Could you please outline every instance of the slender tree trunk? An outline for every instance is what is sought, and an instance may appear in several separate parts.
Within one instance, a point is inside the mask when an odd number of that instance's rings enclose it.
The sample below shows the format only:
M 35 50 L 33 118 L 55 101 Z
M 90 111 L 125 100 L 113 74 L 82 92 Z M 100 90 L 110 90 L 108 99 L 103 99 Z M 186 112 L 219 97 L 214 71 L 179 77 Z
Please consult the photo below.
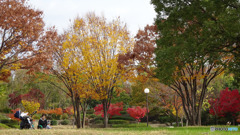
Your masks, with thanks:
M 77 128 L 81 128 L 81 114 L 80 107 L 80 103 L 78 99 L 78 97 L 75 102 L 76 110 L 77 114 L 76 119 L 76 124 Z
M 76 126 L 77 128 L 81 128 L 81 119 L 80 104 L 80 99 L 76 97 L 74 98 L 72 95 L 71 97 L 74 110 L 74 117 L 76 122 Z
M 190 118 L 188 122 L 191 123 L 189 124 L 193 126 L 196 125 L 196 112 L 195 114 L 193 109 L 190 109 L 190 113 L 189 111 L 190 115 L 189 113 L 190 117 Z M 192 106 L 192 108 L 193 108 L 193 107 Z
M 107 128 L 108 124 L 108 120 L 107 107 L 107 100 L 103 100 L 103 104 L 102 102 L 103 106 L 104 116 L 104 128 Z
M 81 108 L 82 106 L 82 112 L 83 116 L 82 121 L 82 128 L 86 128 L 85 127 L 86 113 L 87 109 L 87 103 L 85 102 L 87 102 L 86 100 L 83 104 L 82 102 Z
M 195 96 L 196 95 L 192 94 L 192 108 L 191 112 L 192 110 L 191 115 L 192 113 L 192 118 L 191 125 L 194 126 L 196 125 L 196 115 L 197 115 L 195 111 L 196 103 L 196 99 L 194 98 Z M 193 92 L 192 91 L 192 93 L 193 93 Z
M 217 115 L 215 115 L 215 122 L 217 126 L 218 124 L 218 122 Z
M 77 111 L 76 124 L 77 128 L 81 128 L 81 119 L 80 121 L 81 117 L 80 114 L 80 110 L 79 109 L 75 110 Z
M 176 109 L 175 108 L 176 112 L 176 123 L 177 127 L 179 127 L 178 116 L 178 110 Z
M 202 112 L 201 110 L 202 110 L 202 107 L 200 107 L 200 109 L 198 110 L 198 126 L 201 126 L 201 112 Z M 201 105 L 202 106 L 202 105 Z
M 85 124 L 86 114 L 86 110 L 85 110 L 81 113 L 83 113 L 82 126 L 82 128 L 85 128 Z
M 181 117 L 181 125 L 183 128 L 183 117 Z
M 186 126 L 188 126 L 188 118 L 186 121 Z
M 233 125 L 235 125 L 235 118 L 232 114 L 232 117 Z

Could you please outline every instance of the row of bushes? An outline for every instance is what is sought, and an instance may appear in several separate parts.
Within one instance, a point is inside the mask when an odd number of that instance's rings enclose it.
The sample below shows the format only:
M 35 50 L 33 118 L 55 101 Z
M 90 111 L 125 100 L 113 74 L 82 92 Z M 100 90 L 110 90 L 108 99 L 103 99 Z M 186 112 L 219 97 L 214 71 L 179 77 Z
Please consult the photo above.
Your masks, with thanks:
M 108 124 L 128 124 L 131 123 L 127 120 L 110 120 L 109 119 Z M 95 124 L 103 124 L 103 120 L 97 120 L 96 119 Z
M 0 119 L 0 123 L 2 128 L 19 128 L 19 126 L 18 121 L 7 119 Z M 67 125 L 70 124 L 70 121 L 65 119 L 66 120 L 61 121 L 59 124 L 63 125 Z M 57 125 L 58 124 L 57 120 L 52 120 L 51 123 L 51 125 Z
M 5 108 L 1 108 L 0 111 L 0 112 L 5 113 L 11 113 L 12 112 L 10 108 L 6 107 Z
M 0 123 L 0 129 L 6 129 L 10 128 L 10 127 L 2 123 Z
M 111 120 L 124 120 L 133 121 L 137 121 L 135 119 L 129 116 L 114 116 L 111 118 L 108 119 Z M 103 118 L 99 116 L 96 116 L 94 120 L 96 121 L 97 120 L 103 120 Z
M 1 123 L 7 126 L 7 127 L 14 128 L 18 128 L 19 127 L 18 123 L 19 122 L 14 120 L 8 119 L 0 119 L 0 123 Z
M 59 119 L 64 120 L 69 118 L 68 114 L 65 113 L 61 115 L 53 115 L 55 114 L 49 115 L 48 114 L 47 119 L 51 120 L 55 120 L 53 119 L 57 120 L 61 120 Z M 35 114 L 33 117 L 33 119 L 37 119 L 36 120 L 40 119 L 41 115 L 42 114 Z
M 66 119 L 62 121 L 58 124 L 65 125 L 67 125 L 71 122 L 70 121 Z M 57 125 L 58 123 L 57 120 L 52 120 L 51 123 L 51 125 Z

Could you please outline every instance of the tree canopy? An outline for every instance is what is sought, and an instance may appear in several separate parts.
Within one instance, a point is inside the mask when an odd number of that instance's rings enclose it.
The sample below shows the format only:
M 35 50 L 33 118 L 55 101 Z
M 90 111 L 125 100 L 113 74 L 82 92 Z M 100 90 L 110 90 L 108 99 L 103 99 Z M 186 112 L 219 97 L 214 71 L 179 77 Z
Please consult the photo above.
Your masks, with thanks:
M 220 74 L 233 63 L 236 64 L 237 57 L 239 53 L 238 49 L 239 45 L 239 32 L 240 26 L 238 14 L 239 14 L 239 2 L 236 0 L 222 1 L 212 0 L 214 1 L 200 0 L 193 1 L 189 0 L 185 1 L 167 0 L 152 0 L 152 4 L 154 5 L 157 15 L 155 22 L 158 28 L 158 32 L 160 37 L 157 41 L 156 58 L 157 69 L 156 70 L 156 75 L 161 82 L 168 85 L 177 92 L 182 99 L 183 104 L 183 108 L 191 124 L 195 125 L 196 117 L 198 117 L 198 124 L 201 124 L 201 109 L 203 101 L 206 95 L 207 87 L 212 80 L 218 75 Z M 201 88 L 201 94 L 197 97 L 197 89 Z M 234 68 L 238 66 L 230 66 Z

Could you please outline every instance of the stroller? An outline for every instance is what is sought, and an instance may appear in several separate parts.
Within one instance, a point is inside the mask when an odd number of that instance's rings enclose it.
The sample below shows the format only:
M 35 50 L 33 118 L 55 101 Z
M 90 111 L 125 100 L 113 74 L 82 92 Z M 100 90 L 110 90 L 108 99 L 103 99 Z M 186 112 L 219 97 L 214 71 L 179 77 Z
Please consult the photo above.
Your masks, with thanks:
M 36 114 L 37 111 L 34 112 L 28 116 L 28 113 L 21 112 L 20 110 L 18 111 L 14 114 L 15 119 L 16 118 L 19 118 L 21 121 L 20 125 L 20 129 L 34 129 L 34 124 L 33 126 L 32 118 L 31 117 L 35 114 Z

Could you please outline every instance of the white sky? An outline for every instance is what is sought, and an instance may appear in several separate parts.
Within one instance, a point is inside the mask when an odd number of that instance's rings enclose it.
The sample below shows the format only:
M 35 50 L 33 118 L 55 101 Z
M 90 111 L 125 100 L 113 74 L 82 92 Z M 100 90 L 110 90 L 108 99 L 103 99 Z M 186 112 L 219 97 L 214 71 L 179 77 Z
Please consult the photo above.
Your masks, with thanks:
M 30 4 L 35 8 L 42 10 L 44 13 L 44 20 L 47 26 L 51 26 L 55 25 L 59 32 L 63 32 L 63 29 L 67 29 L 70 23 L 69 20 L 73 20 L 77 15 L 84 16 L 87 12 L 92 11 L 99 15 L 103 15 L 109 20 L 120 16 L 121 20 L 126 23 L 130 32 L 132 36 L 135 36 L 139 28 L 143 29 L 147 24 L 153 24 L 156 14 L 154 10 L 153 5 L 150 4 L 150 0 L 29 0 Z

